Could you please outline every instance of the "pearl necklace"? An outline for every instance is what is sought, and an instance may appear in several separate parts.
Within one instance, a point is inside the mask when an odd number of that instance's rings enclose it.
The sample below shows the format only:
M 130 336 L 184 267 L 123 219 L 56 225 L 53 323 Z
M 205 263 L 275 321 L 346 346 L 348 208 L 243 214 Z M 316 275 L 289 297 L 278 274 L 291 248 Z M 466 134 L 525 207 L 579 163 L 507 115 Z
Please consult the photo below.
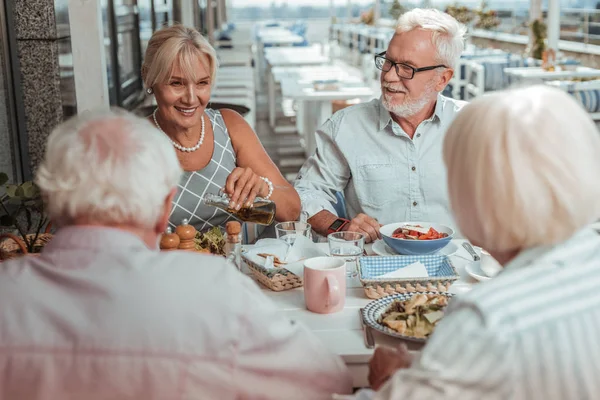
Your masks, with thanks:
M 173 141 L 162 129 L 158 123 L 156 117 L 156 113 L 158 109 L 155 109 L 152 115 L 155 124 L 158 129 L 167 136 L 175 148 L 183 152 L 193 152 L 199 149 L 203 142 L 205 135 L 205 124 L 204 119 L 202 114 L 201 118 L 201 134 L 198 142 L 195 146 L 191 147 L 185 147 Z

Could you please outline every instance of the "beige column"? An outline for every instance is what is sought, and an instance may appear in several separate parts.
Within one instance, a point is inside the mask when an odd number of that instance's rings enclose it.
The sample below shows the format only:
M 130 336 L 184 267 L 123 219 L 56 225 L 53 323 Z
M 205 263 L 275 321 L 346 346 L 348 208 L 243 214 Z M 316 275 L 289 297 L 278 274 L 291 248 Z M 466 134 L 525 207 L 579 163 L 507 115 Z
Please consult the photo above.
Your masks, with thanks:
M 222 0 L 214 0 L 216 4 L 216 20 L 215 29 L 219 30 L 221 29 L 224 22 L 223 17 L 223 12 L 224 4 Z
M 72 59 L 78 112 L 80 113 L 86 110 L 109 107 L 107 68 L 105 54 L 101 4 L 96 0 L 69 0 L 68 7 L 72 52 Z
M 214 13 L 213 0 L 207 0 L 206 19 L 207 33 L 210 44 L 214 44 L 214 36 L 215 26 Z

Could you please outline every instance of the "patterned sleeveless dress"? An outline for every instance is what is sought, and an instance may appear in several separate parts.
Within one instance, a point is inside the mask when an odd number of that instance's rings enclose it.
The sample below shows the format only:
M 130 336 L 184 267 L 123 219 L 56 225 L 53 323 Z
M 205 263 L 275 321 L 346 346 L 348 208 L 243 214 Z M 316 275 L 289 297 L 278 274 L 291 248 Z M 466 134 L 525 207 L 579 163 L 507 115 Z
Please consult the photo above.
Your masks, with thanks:
M 185 218 L 199 231 L 205 231 L 215 226 L 220 226 L 224 228 L 227 221 L 236 220 L 231 214 L 215 207 L 204 205 L 202 201 L 203 196 L 208 193 L 217 194 L 224 185 L 228 176 L 236 166 L 236 158 L 229 134 L 222 116 L 219 110 L 206 109 L 205 111 L 214 133 L 214 149 L 212 158 L 205 168 L 197 171 L 185 171 L 179 184 L 178 189 L 173 201 L 173 207 L 169 219 L 169 225 L 174 228 Z

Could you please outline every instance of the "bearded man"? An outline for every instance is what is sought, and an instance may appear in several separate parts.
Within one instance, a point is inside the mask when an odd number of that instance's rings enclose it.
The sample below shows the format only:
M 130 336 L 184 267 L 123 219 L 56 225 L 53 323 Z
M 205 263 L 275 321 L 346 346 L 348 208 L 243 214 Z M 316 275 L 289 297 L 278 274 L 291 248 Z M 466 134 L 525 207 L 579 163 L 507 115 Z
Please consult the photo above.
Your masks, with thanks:
M 455 227 L 448 200 L 445 168 L 442 159 L 442 144 L 446 130 L 458 112 L 466 104 L 440 95 L 453 75 L 454 68 L 464 48 L 465 27 L 449 15 L 433 9 L 413 9 L 400 17 L 386 52 L 375 55 L 375 64 L 381 71 L 381 98 L 346 108 L 336 113 L 316 131 L 317 150 L 303 166 L 294 185 L 301 198 L 303 211 L 308 213 L 309 221 L 316 232 L 323 235 L 339 231 L 352 231 L 364 233 L 369 243 L 380 237 L 379 228 L 382 224 L 404 221 L 431 221 Z M 334 205 L 341 200 L 339 194 L 343 194 L 347 219 L 338 214 Z

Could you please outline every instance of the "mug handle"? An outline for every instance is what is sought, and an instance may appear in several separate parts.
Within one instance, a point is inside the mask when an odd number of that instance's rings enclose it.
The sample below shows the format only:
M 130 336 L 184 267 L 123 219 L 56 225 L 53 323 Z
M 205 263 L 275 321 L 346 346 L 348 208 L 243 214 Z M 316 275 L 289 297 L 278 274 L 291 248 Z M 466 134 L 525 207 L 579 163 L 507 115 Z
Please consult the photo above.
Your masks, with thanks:
M 337 279 L 332 275 L 327 275 L 326 280 L 328 288 L 328 296 L 327 303 L 329 307 L 333 307 L 337 306 L 340 302 L 341 298 L 340 292 L 340 288 Z

